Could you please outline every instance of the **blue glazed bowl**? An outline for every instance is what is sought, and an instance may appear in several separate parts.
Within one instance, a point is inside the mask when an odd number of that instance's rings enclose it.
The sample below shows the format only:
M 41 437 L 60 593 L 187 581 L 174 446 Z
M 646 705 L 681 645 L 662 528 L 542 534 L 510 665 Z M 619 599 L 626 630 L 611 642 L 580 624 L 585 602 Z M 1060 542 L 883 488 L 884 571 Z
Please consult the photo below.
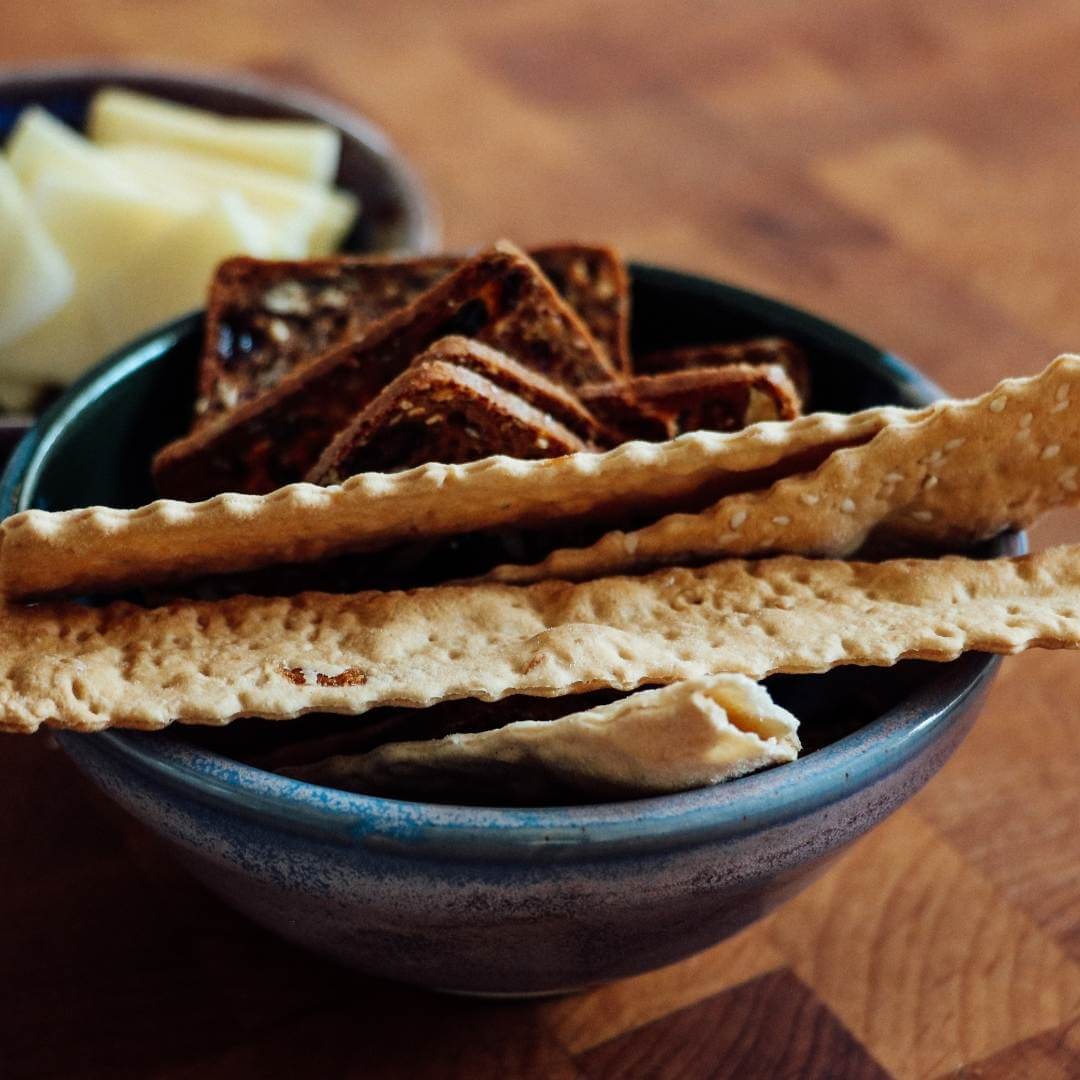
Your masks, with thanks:
M 455 992 L 506 995 L 543 994 L 587 986 L 674 962 L 733 934 L 809 884 L 837 854 L 922 788 L 965 736 L 999 663 L 995 658 L 971 654 L 945 666 L 906 662 L 888 670 L 857 669 L 770 681 L 773 692 L 802 718 L 807 754 L 797 762 L 708 789 L 671 796 L 589 806 L 530 809 L 475 808 L 398 801 L 337 792 L 267 773 L 171 732 L 60 735 L 62 748 L 105 792 L 169 843 L 192 873 L 230 904 L 282 936 L 372 974 Z M 186 428 L 201 321 L 194 315 L 162 329 L 106 361 L 69 390 L 20 444 L 0 483 L 0 513 L 33 506 L 137 505 L 151 496 L 148 462 L 154 449 Z M 633 267 L 636 344 L 645 347 L 762 333 L 786 333 L 808 348 L 815 377 L 815 408 L 853 409 L 876 403 L 924 404 L 939 394 L 935 386 L 898 360 L 837 328 L 783 304 L 708 280 L 644 266 Z M 1023 538 L 1007 536 L 991 550 L 1017 552 Z

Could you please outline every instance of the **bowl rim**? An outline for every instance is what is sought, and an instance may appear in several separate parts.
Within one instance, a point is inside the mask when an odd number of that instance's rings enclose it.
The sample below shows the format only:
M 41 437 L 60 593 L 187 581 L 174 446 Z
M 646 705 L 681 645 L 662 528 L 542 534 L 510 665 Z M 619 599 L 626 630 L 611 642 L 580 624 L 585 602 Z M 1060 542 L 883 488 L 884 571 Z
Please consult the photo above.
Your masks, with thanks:
M 892 773 L 941 738 L 995 675 L 1001 657 L 971 652 L 941 667 L 934 677 L 860 729 L 801 759 L 716 786 L 668 795 L 587 805 L 534 808 L 475 807 L 399 800 L 339 791 L 284 777 L 158 733 L 120 732 L 81 733 L 57 732 L 58 741 L 78 760 L 97 752 L 201 805 L 260 819 L 288 832 L 424 855 L 545 860 L 621 855 L 730 839 L 784 824 L 830 805 Z M 160 327 L 106 358 L 71 386 L 44 414 L 19 444 L 0 478 L 0 516 L 27 508 L 52 447 L 69 422 L 110 387 L 200 329 L 201 313 L 193 313 Z M 914 405 L 944 396 L 938 386 L 907 363 L 831 323 L 780 300 L 705 277 L 633 261 L 630 276 L 724 299 L 747 312 L 814 332 L 815 339 L 832 343 L 862 366 L 885 370 Z M 1010 534 L 1000 541 L 1007 555 L 1026 551 L 1025 534 Z
M 414 167 L 385 132 L 371 120 L 345 105 L 313 91 L 244 72 L 186 64 L 183 68 L 165 63 L 141 62 L 123 63 L 79 58 L 60 61 L 37 61 L 26 64 L 0 64 L 0 99 L 18 93 L 70 83 L 93 82 L 137 83 L 146 81 L 178 84 L 193 88 L 237 94 L 310 116 L 336 128 L 378 160 L 401 190 L 406 216 L 404 227 L 407 237 L 402 249 L 422 253 L 435 250 L 440 244 L 442 232 L 440 217 L 432 199 Z

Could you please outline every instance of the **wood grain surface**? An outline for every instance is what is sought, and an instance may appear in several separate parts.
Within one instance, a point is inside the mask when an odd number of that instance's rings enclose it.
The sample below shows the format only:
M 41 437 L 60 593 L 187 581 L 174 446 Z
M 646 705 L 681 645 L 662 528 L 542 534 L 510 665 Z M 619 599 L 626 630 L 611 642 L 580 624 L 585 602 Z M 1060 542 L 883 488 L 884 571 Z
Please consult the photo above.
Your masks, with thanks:
M 577 0 L 375 3 L 340 0 L 95 0 L 57 4 L 4 0 L 0 62 L 115 57 L 250 71 L 316 89 L 366 113 L 390 132 L 436 192 L 450 245 L 595 237 L 638 257 L 729 278 L 817 310 L 908 357 L 956 393 L 980 392 L 1005 375 L 1035 372 L 1060 350 L 1080 350 L 1080 82 L 1080 6 L 1073 0 L 730 0 L 726 3 Z M 535 1004 L 476 1004 L 380 983 L 313 959 L 255 929 L 184 876 L 155 841 L 88 787 L 46 738 L 4 738 L 0 758 L 0 1076 L 267 1077 L 898 1077 L 1080 1077 L 1080 708 L 1080 664 L 1066 653 L 1008 660 L 975 731 L 937 780 L 803 894 L 766 921 L 684 964 L 574 997 Z M 1037 541 L 1080 536 L 1076 515 L 1048 522 Z

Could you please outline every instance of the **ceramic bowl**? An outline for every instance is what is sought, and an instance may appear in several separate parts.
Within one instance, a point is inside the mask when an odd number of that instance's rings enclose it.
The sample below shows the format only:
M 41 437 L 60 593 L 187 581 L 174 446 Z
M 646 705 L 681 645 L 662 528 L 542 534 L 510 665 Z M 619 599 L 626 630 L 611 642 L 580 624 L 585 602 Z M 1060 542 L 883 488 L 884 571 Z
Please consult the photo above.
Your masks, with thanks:
M 837 854 L 907 800 L 938 770 L 968 730 L 999 663 L 995 658 L 972 654 L 947 665 L 906 662 L 888 670 L 851 669 L 818 676 L 769 680 L 775 695 L 800 716 L 807 753 L 797 762 L 701 791 L 591 806 L 526 809 L 476 808 L 388 800 L 328 790 L 261 771 L 174 733 L 62 734 L 60 743 L 79 767 L 111 797 L 170 844 L 192 873 L 226 901 L 284 937 L 369 973 L 445 990 L 478 994 L 542 994 L 582 987 L 674 962 L 745 927 L 814 880 Z M 36 506 L 59 509 L 90 504 L 137 505 L 152 496 L 147 464 L 154 449 L 186 429 L 201 322 L 193 315 L 138 342 L 92 371 L 60 399 L 19 446 L 0 484 L 0 513 Z M 808 348 L 815 381 L 814 407 L 851 410 L 877 403 L 923 404 L 939 391 L 912 368 L 839 328 L 774 301 L 708 280 L 641 265 L 633 267 L 635 339 L 639 348 L 764 333 L 788 334 Z M 1008 537 L 993 550 L 1018 552 L 1022 538 Z
M 89 101 L 97 90 L 106 86 L 120 86 L 227 115 L 257 118 L 315 120 L 337 128 L 342 133 L 342 151 L 336 184 L 360 196 L 363 212 L 342 246 L 349 251 L 429 250 L 439 246 L 439 230 L 433 208 L 413 170 L 382 131 L 368 121 L 338 105 L 307 92 L 287 88 L 243 74 L 186 72 L 127 65 L 49 65 L 15 69 L 0 68 L 0 143 L 5 139 L 22 109 L 38 103 L 76 129 L 82 130 Z

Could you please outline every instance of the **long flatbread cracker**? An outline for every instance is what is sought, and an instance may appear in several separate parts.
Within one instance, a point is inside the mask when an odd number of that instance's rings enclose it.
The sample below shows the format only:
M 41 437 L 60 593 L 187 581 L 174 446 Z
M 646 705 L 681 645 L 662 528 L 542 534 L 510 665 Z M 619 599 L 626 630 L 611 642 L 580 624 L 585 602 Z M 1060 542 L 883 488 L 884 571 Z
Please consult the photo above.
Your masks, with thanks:
M 946 402 L 915 411 L 886 406 L 845 417 L 820 412 L 793 421 L 759 424 L 733 434 L 693 433 L 663 444 L 629 443 L 603 454 L 581 453 L 540 462 L 494 457 L 462 466 L 427 465 L 399 474 L 362 474 L 335 488 L 293 484 L 265 496 L 222 495 L 198 504 L 161 500 L 133 511 L 94 507 L 56 513 L 33 510 L 14 515 L 0 525 L 0 591 L 12 598 L 123 588 L 382 549 L 403 541 L 427 540 L 501 526 L 543 529 L 574 520 L 617 520 L 628 511 L 663 514 L 692 502 L 706 506 L 725 496 L 732 513 L 724 520 L 708 514 L 664 518 L 651 528 L 659 558 L 677 558 L 691 550 L 690 537 L 699 535 L 716 555 L 792 550 L 803 534 L 806 552 L 852 551 L 851 543 L 878 520 L 889 518 L 887 498 L 900 507 L 917 478 L 924 488 L 902 522 L 912 537 L 964 536 L 972 520 L 986 533 L 1025 523 L 1046 506 L 1077 497 L 1074 465 L 1080 449 L 1072 398 L 1080 399 L 1080 357 L 1065 356 L 1034 378 L 1010 380 L 974 401 Z M 498 572 L 504 580 L 618 571 L 641 563 L 641 531 L 608 536 L 596 547 L 561 553 L 537 567 L 508 567 Z M 899 432 L 899 451 L 918 455 L 925 438 L 925 463 L 914 460 L 860 477 L 851 466 L 864 467 L 851 453 L 887 428 Z M 750 518 L 754 495 L 763 506 L 781 490 L 785 505 Z M 961 428 L 975 435 L 968 447 L 948 447 L 956 439 Z M 955 491 L 961 461 L 973 470 Z M 752 493 L 735 509 L 728 493 Z M 831 456 L 828 485 L 816 479 Z M 932 474 L 942 490 L 924 487 Z
M 896 417 L 868 442 L 835 451 L 815 470 L 784 477 L 766 490 L 731 494 L 698 514 L 673 514 L 633 531 L 609 533 L 587 548 L 557 550 L 533 566 L 502 566 L 491 572 L 491 579 L 517 584 L 557 577 L 574 581 L 601 574 L 625 573 L 669 563 L 781 552 L 842 557 L 858 551 L 869 540 L 905 545 L 967 546 L 1011 528 L 1024 528 L 1052 507 L 1080 502 L 1080 356 L 1063 356 L 1036 378 L 1008 380 L 986 395 L 970 401 L 943 402 L 923 412 Z
M 223 724 L 243 715 L 285 720 L 312 711 L 359 714 L 380 705 L 421 706 L 458 698 L 496 700 L 516 693 L 551 697 L 607 688 L 627 690 L 715 673 L 741 674 L 756 680 L 774 673 L 812 673 L 847 664 L 887 666 L 906 658 L 946 661 L 968 650 L 1013 653 L 1032 647 L 1080 647 L 1080 545 L 1022 558 L 980 561 L 954 556 L 869 563 L 784 557 L 756 562 L 729 559 L 699 569 L 671 569 L 639 577 L 604 578 L 580 584 L 552 581 L 521 587 L 493 583 L 437 587 L 405 593 L 318 594 L 178 603 L 150 610 L 121 602 L 95 609 L 70 603 L 6 609 L 0 619 L 0 727 L 29 733 L 43 724 L 89 731 L 112 727 L 161 728 L 173 722 Z
M 133 510 L 91 507 L 59 512 L 28 510 L 10 517 L 0 524 L 0 592 L 13 598 L 119 589 L 381 549 L 403 541 L 431 539 L 502 526 L 541 528 L 579 519 L 617 520 L 627 509 L 664 511 L 712 492 L 770 484 L 778 472 L 801 467 L 807 458 L 817 461 L 837 447 L 867 440 L 905 412 L 897 407 L 881 407 L 850 416 L 820 413 L 783 423 L 765 423 L 731 434 L 698 432 L 664 443 L 630 442 L 606 453 L 579 453 L 545 461 L 526 461 L 498 456 L 463 465 L 430 464 L 397 474 L 361 474 L 331 488 L 297 483 L 263 496 L 224 494 L 197 504 L 163 499 Z
M 741 675 L 718 675 L 682 681 L 549 721 L 518 721 L 490 731 L 449 735 L 440 739 L 386 744 L 364 754 L 334 756 L 315 763 L 281 770 L 287 775 L 336 788 L 394 797 L 463 797 L 472 802 L 510 799 L 516 802 L 543 802 L 555 797 L 613 798 L 668 793 L 712 785 L 772 765 L 794 760 L 800 748 L 797 718 L 773 702 L 766 689 Z

